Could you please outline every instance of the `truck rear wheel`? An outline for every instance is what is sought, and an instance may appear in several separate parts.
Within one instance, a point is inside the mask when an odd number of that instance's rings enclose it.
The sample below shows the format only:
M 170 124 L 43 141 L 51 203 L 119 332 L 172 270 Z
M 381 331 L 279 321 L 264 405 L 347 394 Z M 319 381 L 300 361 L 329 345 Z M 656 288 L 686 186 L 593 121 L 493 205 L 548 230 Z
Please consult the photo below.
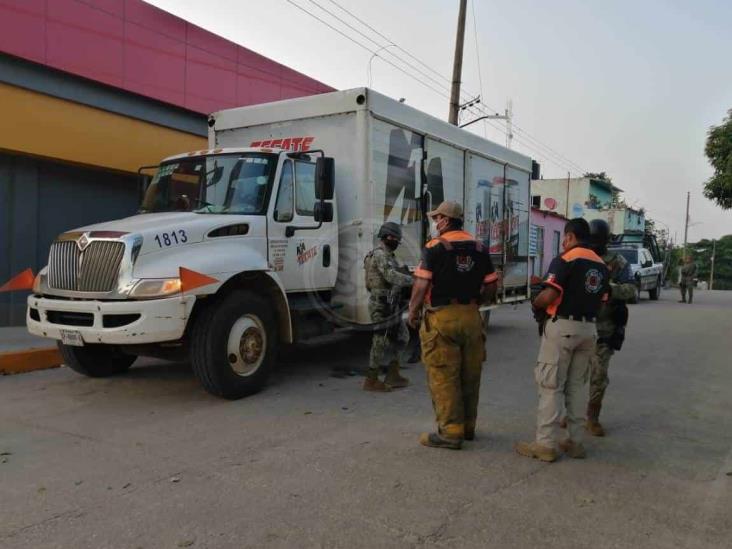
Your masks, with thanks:
M 107 377 L 122 373 L 128 370 L 138 357 L 131 355 L 127 355 L 121 352 L 118 347 L 111 345 L 90 344 L 83 347 L 68 346 L 59 342 L 58 347 L 65 365 L 80 374 L 91 377 Z
M 265 300 L 250 291 L 235 291 L 205 309 L 197 319 L 191 334 L 191 360 L 194 373 L 206 390 L 212 394 L 228 399 L 238 399 L 257 392 L 262 389 L 275 362 L 277 336 L 276 325 L 272 310 Z

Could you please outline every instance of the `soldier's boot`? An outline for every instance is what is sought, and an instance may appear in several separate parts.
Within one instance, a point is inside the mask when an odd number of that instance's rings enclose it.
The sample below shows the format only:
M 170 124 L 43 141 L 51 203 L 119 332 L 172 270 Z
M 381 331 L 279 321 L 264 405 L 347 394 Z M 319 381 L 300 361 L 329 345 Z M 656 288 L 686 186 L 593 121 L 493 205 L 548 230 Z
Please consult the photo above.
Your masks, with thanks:
M 538 459 L 545 462 L 554 462 L 558 457 L 556 450 L 542 445 L 535 442 L 519 442 L 514 445 L 514 449 L 519 455 Z
M 587 413 L 586 428 L 589 433 L 594 436 L 601 437 L 605 436 L 605 431 L 602 425 L 599 421 L 599 416 L 601 408 L 601 403 L 597 403 L 589 402 L 587 408 Z
M 391 392 L 391 387 L 387 384 L 379 380 L 377 376 L 373 375 L 368 375 L 364 380 L 363 386 L 363 390 L 367 391 L 376 392 Z
M 422 433 L 419 438 L 420 444 L 429 447 L 450 449 L 457 450 L 461 449 L 462 445 L 462 440 L 449 438 L 443 436 L 437 433 Z
M 421 349 L 419 345 L 417 345 L 413 347 L 409 356 L 407 359 L 407 363 L 412 364 L 420 362 L 421 356 Z
M 572 458 L 577 459 L 582 459 L 586 458 L 586 451 L 584 447 L 581 443 L 576 443 L 570 439 L 559 442 L 559 446 L 562 451 L 567 455 Z
M 464 430 L 464 440 L 471 441 L 475 440 L 475 425 L 472 425 L 466 424 Z
M 398 361 L 392 361 L 389 365 L 387 373 L 384 382 L 393 389 L 397 389 L 407 387 L 409 384 L 409 379 L 401 376 L 399 373 L 399 365 Z

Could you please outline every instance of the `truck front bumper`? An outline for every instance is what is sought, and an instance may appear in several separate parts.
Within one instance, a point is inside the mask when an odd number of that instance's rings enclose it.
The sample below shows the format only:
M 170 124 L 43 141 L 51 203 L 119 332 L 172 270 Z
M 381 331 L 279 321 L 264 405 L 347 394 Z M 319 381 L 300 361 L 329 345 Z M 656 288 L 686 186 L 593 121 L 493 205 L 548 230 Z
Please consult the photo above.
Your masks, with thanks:
M 125 345 L 153 343 L 178 340 L 182 337 L 195 300 L 195 296 L 177 296 L 169 298 L 138 301 L 75 301 L 42 297 L 30 296 L 28 300 L 27 321 L 28 331 L 32 334 L 61 341 L 61 330 L 74 330 L 80 333 L 85 343 L 93 343 Z

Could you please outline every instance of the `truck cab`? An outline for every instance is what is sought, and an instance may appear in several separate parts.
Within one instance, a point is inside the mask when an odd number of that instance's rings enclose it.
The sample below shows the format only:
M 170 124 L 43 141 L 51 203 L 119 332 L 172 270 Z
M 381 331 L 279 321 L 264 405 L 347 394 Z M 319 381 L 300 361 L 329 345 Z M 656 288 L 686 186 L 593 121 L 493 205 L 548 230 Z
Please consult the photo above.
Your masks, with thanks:
M 336 281 L 338 248 L 334 202 L 332 161 L 322 153 L 260 148 L 222 148 L 181 154 L 163 160 L 146 189 L 138 216 L 64 232 L 51 246 L 48 265 L 37 277 L 29 301 L 27 323 L 30 333 L 56 339 L 66 364 L 87 376 L 106 376 L 128 369 L 138 354 L 168 355 L 177 351 L 187 353 L 200 380 L 210 392 L 234 399 L 259 389 L 273 360 L 277 346 L 294 341 L 293 304 L 300 301 L 299 312 L 309 309 L 307 300 L 297 299 L 315 292 L 326 300 Z

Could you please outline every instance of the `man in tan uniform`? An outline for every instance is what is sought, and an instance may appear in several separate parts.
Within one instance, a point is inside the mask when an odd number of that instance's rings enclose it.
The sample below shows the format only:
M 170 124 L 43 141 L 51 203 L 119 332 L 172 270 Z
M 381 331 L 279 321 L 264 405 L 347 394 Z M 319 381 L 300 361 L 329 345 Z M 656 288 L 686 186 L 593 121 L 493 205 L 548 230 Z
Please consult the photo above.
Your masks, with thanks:
M 609 279 L 608 269 L 602 259 L 587 246 L 590 234 L 589 224 L 583 218 L 569 220 L 564 229 L 563 254 L 553 259 L 543 283 L 544 287 L 531 304 L 535 310 L 546 311 L 540 349 L 534 374 L 539 394 L 536 436 L 534 442 L 520 442 L 515 445 L 516 453 L 549 462 L 556 461 L 559 447 L 571 457 L 585 458 L 585 450 L 582 444 L 585 420 L 584 416 L 587 393 L 586 385 L 589 376 L 590 360 L 595 348 L 596 333 L 595 322 L 602 301 L 607 298 Z M 560 414 L 566 408 L 569 439 L 559 442 Z
M 464 440 L 474 440 L 482 365 L 485 358 L 485 344 L 479 306 L 482 299 L 492 297 L 498 280 L 487 250 L 468 233 L 462 230 L 463 210 L 459 203 L 447 201 L 428 214 L 435 224 L 439 236 L 428 242 L 423 252 L 421 263 L 415 272 L 415 281 L 409 306 L 409 324 L 416 328 L 423 305 L 426 304 L 420 330 L 422 358 L 426 367 L 428 382 L 438 426 L 437 433 L 422 433 L 419 443 L 430 447 L 460 449 Z

